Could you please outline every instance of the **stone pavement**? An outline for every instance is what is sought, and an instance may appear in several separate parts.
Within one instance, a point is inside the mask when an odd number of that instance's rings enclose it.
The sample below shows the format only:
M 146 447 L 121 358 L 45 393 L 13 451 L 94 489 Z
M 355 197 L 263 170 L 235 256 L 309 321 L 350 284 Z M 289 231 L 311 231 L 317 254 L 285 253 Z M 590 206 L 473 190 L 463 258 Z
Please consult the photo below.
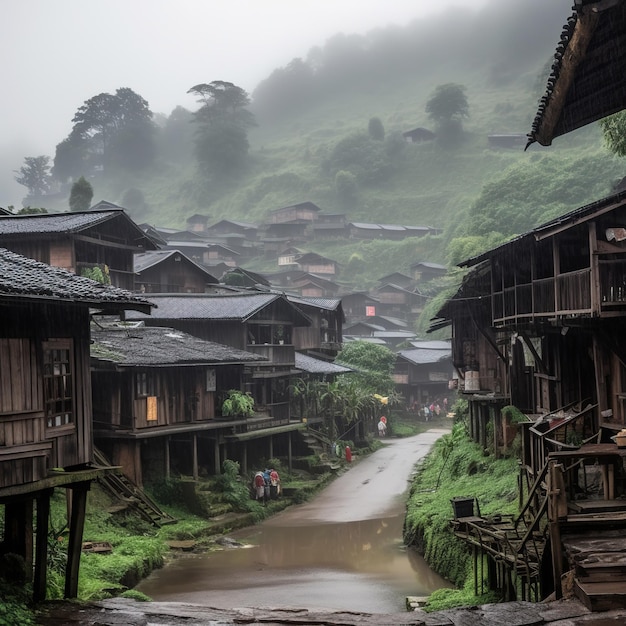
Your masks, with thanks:
M 620 626 L 626 623 L 626 609 L 593 613 L 576 600 L 566 600 L 544 603 L 512 602 L 460 609 L 454 609 L 427 614 L 421 611 L 387 614 L 377 614 L 354 612 L 320 612 L 303 609 L 284 609 L 265 607 L 251 609 L 237 608 L 226 610 L 191 604 L 167 602 L 139 602 L 127 599 L 116 598 L 82 605 L 61 601 L 45 603 L 42 613 L 38 616 L 37 623 L 46 626 L 150 626 L 154 625 L 171 626 L 231 626 L 243 624 L 264 626 L 295 625 L 354 626 L 537 626 L 545 625 L 556 626 Z

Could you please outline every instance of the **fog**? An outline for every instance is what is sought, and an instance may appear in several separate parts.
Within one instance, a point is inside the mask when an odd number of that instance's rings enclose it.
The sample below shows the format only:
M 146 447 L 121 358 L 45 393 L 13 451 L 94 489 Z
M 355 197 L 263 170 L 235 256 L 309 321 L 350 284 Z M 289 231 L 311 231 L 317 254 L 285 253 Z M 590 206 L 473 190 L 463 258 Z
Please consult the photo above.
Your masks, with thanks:
M 4 27 L 0 45 L 3 61 L 3 96 L 0 106 L 0 206 L 19 205 L 27 190 L 14 182 L 14 171 L 20 168 L 25 156 L 49 155 L 53 159 L 56 145 L 71 131 L 73 114 L 86 100 L 101 92 L 113 92 L 120 87 L 129 87 L 148 101 L 153 112 L 167 115 L 178 105 L 196 109 L 193 97 L 185 92 L 194 84 L 216 80 L 230 81 L 252 93 L 259 82 L 294 58 L 305 57 L 312 47 L 322 45 L 336 33 L 362 34 L 391 25 L 402 25 L 457 7 L 479 9 L 489 4 L 488 0 L 321 0 L 92 0 L 2 0 L 0 14 Z M 506 0 L 497 0 L 500 10 Z

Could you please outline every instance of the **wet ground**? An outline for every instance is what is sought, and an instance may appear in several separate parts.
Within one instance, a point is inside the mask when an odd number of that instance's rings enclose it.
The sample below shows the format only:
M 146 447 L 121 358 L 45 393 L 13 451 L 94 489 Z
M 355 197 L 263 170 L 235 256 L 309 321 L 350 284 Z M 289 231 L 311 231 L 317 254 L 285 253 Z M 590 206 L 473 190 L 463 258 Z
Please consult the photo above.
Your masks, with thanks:
M 354 466 L 308 503 L 290 508 L 258 526 L 231 535 L 251 547 L 180 558 L 152 574 L 136 588 L 157 601 L 187 602 L 221 608 L 263 606 L 386 613 L 405 610 L 406 595 L 424 595 L 449 584 L 430 570 L 421 557 L 402 545 L 402 532 L 407 488 L 416 462 L 426 454 L 434 442 L 446 430 L 432 429 L 426 433 L 405 439 L 387 439 L 382 449 L 367 457 L 355 461 Z

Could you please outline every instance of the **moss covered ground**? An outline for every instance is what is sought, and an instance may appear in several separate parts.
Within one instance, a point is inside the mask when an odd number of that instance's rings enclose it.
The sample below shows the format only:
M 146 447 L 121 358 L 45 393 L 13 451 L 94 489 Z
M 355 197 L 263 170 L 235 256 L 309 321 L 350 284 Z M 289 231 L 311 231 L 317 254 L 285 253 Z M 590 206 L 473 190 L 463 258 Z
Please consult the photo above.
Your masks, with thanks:
M 405 524 L 405 542 L 415 547 L 425 558 L 431 568 L 455 585 L 457 589 L 441 589 L 431 595 L 426 609 L 430 611 L 459 606 L 478 604 L 499 600 L 492 595 L 475 596 L 471 553 L 465 543 L 455 537 L 449 524 L 453 516 L 451 500 L 457 497 L 476 498 L 482 515 L 509 514 L 514 516 L 517 512 L 517 488 L 518 462 L 516 458 L 495 459 L 469 438 L 464 423 L 460 420 L 455 422 L 451 433 L 440 438 L 418 469 L 411 487 Z

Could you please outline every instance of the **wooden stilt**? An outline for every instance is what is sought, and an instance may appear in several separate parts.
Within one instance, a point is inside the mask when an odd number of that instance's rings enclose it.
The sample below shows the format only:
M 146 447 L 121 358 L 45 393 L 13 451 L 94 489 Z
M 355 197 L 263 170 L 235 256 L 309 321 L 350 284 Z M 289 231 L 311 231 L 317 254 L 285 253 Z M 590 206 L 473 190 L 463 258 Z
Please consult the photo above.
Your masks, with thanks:
M 220 460 L 220 446 L 217 436 L 214 442 L 214 471 L 215 475 L 220 475 L 220 469 L 221 465 Z
M 290 472 L 293 468 L 292 463 L 292 436 L 291 432 L 287 432 L 288 453 L 288 466 Z
M 36 528 L 35 564 L 34 571 L 33 598 L 36 603 L 45 600 L 46 596 L 47 576 L 47 559 L 50 500 L 53 490 L 46 490 L 38 494 L 36 501 L 37 511 Z
M 31 580 L 32 572 L 33 550 L 33 498 L 12 502 L 8 502 L 5 507 L 5 528 L 4 545 L 5 551 L 17 554 L 24 558 L 26 569 L 26 579 Z
M 165 463 L 165 475 L 166 479 L 170 479 L 170 440 L 169 436 L 165 437 L 164 452 L 165 460 L 164 465 Z
M 86 507 L 87 500 L 87 496 L 90 486 L 90 482 L 84 482 L 73 486 L 72 493 L 72 512 L 70 522 L 70 529 L 68 549 L 68 557 L 65 582 L 65 598 L 75 598 L 78 594 L 78 578 Z
M 274 457 L 274 450 L 273 441 L 273 437 L 271 434 L 268 439 L 269 439 L 269 445 L 268 458 L 270 459 Z
M 197 439 L 197 435 L 193 433 L 192 442 L 192 473 L 194 480 L 198 480 L 198 454 Z

